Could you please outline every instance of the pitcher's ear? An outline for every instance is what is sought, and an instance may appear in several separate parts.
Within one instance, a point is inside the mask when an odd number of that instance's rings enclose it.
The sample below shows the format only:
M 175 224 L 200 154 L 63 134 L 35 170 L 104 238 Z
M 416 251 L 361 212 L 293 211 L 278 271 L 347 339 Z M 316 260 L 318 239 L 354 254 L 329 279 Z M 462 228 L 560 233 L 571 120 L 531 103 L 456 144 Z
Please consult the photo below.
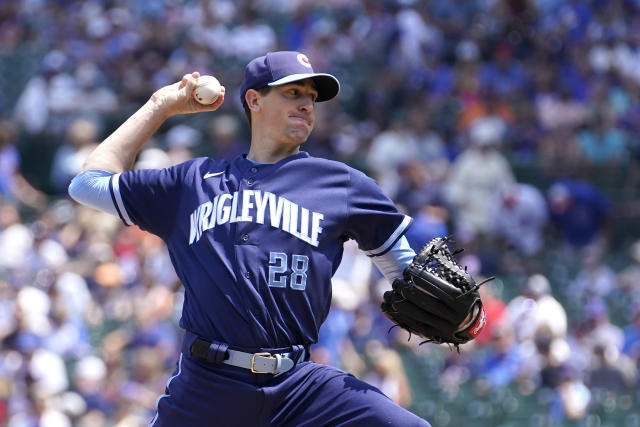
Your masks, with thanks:
M 253 111 L 257 111 L 260 107 L 260 100 L 261 96 L 259 92 L 253 89 L 248 89 L 246 93 L 245 94 L 245 101 L 248 108 Z

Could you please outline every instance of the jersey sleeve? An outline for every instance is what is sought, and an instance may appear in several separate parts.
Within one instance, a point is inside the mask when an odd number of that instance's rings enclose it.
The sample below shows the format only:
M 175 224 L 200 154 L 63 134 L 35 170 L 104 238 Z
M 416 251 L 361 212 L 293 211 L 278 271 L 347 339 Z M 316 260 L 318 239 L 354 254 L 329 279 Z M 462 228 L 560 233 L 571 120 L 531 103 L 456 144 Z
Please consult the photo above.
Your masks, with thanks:
M 127 225 L 136 225 L 145 230 L 162 237 L 167 237 L 173 227 L 177 213 L 183 188 L 185 165 L 184 164 L 162 169 L 150 169 L 126 171 L 112 176 L 110 185 L 111 195 L 121 220 Z
M 403 236 L 412 222 L 412 218 L 399 212 L 394 204 L 382 191 L 375 181 L 361 172 L 352 169 L 350 173 L 350 184 L 347 191 L 347 212 L 346 235 L 356 241 L 360 249 L 364 251 L 368 256 L 377 256 L 382 255 L 392 248 L 397 241 Z

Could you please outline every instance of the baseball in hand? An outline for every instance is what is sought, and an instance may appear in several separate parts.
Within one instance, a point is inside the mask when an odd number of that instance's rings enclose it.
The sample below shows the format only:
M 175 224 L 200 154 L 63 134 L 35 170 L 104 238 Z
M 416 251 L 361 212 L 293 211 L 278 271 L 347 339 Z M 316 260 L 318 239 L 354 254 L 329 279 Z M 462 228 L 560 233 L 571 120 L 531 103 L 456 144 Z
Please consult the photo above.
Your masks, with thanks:
M 209 75 L 199 76 L 197 85 L 194 91 L 194 96 L 197 101 L 202 104 L 207 105 L 214 103 L 217 99 L 220 93 L 221 87 L 220 82 L 214 77 Z

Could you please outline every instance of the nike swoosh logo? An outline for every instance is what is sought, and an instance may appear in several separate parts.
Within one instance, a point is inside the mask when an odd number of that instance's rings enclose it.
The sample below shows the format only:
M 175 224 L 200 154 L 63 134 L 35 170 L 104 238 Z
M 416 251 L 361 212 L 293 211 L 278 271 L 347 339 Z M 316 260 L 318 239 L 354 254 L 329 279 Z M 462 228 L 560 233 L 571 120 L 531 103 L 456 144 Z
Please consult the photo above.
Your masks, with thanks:
M 213 177 L 218 176 L 224 173 L 224 171 L 220 171 L 220 172 L 213 173 L 207 172 L 203 177 L 203 179 L 207 179 Z

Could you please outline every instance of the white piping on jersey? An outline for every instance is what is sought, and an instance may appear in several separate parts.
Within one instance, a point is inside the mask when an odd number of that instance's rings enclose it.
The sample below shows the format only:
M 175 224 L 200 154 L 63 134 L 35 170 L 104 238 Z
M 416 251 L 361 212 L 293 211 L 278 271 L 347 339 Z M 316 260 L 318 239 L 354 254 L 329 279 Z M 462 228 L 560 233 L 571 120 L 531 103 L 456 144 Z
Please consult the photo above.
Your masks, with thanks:
M 156 413 L 154 417 L 150 423 L 149 422 L 149 427 L 153 426 L 157 420 L 159 415 L 159 403 L 162 398 L 171 396 L 169 395 L 171 394 L 163 394 L 158 397 L 158 398 L 156 402 Z M 178 371 L 174 376 L 170 377 L 167 383 L 166 387 L 168 391 L 168 389 L 172 381 L 181 374 L 181 368 L 183 355 L 181 352 L 180 357 L 178 363 Z
M 404 271 L 411 263 L 416 254 L 409 244 L 405 236 L 402 236 L 387 252 L 382 255 L 371 258 L 372 262 L 389 282 L 393 282 L 394 279 L 402 277 Z
M 386 241 L 379 247 L 375 249 L 363 252 L 367 255 L 371 257 L 378 256 L 388 250 L 404 232 L 406 228 L 407 228 L 411 221 L 411 217 L 405 215 L 403 220 L 401 223 Z
M 270 192 L 263 192 L 259 190 L 245 190 L 237 192 L 218 194 L 213 200 L 202 203 L 190 214 L 190 222 L 189 245 L 199 241 L 204 231 L 212 229 L 217 225 L 240 222 L 252 222 L 265 225 L 265 216 L 268 207 L 269 217 L 268 224 L 275 228 L 278 228 L 316 247 L 319 245 L 319 237 L 323 230 L 320 224 L 324 217 L 322 213 L 311 211 L 287 199 Z
M 112 186 L 117 206 L 123 220 L 125 224 L 129 226 L 133 224 L 133 222 L 130 218 L 125 207 L 121 194 L 119 190 L 119 180 L 121 173 L 116 173 L 112 178 Z

